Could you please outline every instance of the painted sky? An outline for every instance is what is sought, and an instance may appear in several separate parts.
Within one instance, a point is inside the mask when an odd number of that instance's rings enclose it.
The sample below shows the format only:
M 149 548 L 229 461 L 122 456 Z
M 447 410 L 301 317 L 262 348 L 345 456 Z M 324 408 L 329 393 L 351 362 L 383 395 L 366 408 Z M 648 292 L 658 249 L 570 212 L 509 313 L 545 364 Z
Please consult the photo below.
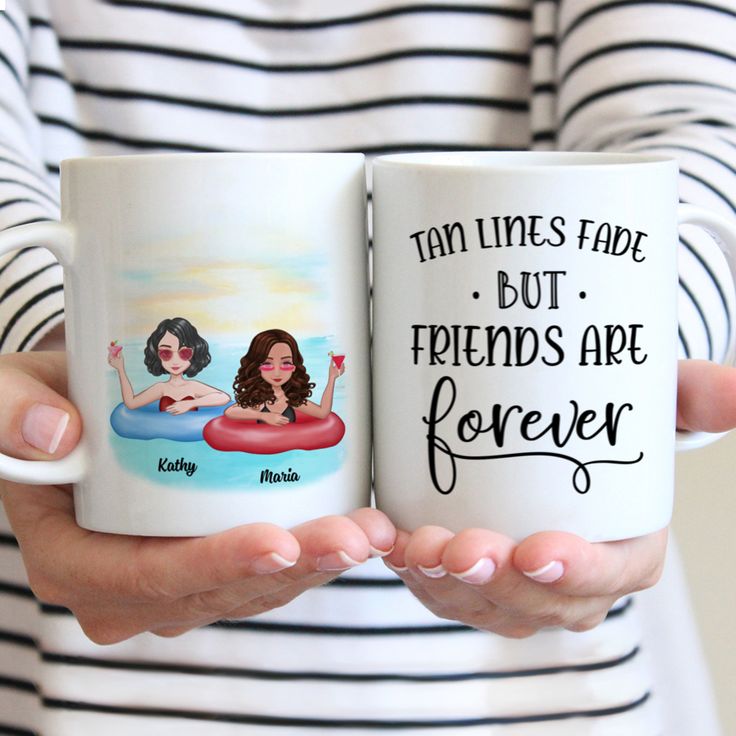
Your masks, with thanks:
M 227 243 L 208 234 L 210 248 L 200 240 L 191 238 L 157 242 L 147 251 L 150 257 L 141 256 L 147 250 L 138 248 L 135 262 L 128 258 L 119 284 L 123 291 L 122 302 L 125 306 L 121 327 L 128 336 L 146 336 L 162 319 L 178 316 L 188 318 L 207 339 L 212 337 L 241 339 L 263 329 L 277 327 L 303 335 L 325 335 L 332 332 L 329 318 L 326 281 L 328 277 L 327 256 L 292 239 L 286 239 L 273 230 L 258 237 L 258 248 L 252 242 Z

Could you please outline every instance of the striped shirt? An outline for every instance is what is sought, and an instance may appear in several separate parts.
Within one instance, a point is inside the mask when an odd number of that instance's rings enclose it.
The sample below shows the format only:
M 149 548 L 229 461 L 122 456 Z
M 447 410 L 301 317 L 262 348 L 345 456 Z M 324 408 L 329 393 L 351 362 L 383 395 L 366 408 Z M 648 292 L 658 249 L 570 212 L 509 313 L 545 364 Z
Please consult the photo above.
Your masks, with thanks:
M 402 0 L 354 0 L 350 3 L 249 0 L 10 0 L 0 16 L 0 229 L 58 216 L 59 162 L 67 157 L 166 151 L 265 150 L 396 151 L 518 149 L 607 150 L 672 154 L 681 160 L 681 198 L 732 217 L 736 207 L 736 11 L 731 0 L 474 0 L 419 3 Z M 368 733 L 395 729 L 407 734 L 648 734 L 663 733 L 635 600 L 621 601 L 598 628 L 581 634 L 548 629 L 527 640 L 512 640 L 432 617 L 380 563 L 370 563 L 280 609 L 243 621 L 208 626 L 172 640 L 143 635 L 104 649 L 87 641 L 70 612 L 34 600 L 8 522 L 2 516 L 0 542 L 0 732 L 55 735 L 96 733 L 259 734 Z M 734 302 L 722 261 L 703 232 L 683 227 L 681 244 L 680 345 L 682 356 L 722 358 Z M 0 258 L 0 351 L 26 350 L 64 317 L 60 266 L 39 246 Z

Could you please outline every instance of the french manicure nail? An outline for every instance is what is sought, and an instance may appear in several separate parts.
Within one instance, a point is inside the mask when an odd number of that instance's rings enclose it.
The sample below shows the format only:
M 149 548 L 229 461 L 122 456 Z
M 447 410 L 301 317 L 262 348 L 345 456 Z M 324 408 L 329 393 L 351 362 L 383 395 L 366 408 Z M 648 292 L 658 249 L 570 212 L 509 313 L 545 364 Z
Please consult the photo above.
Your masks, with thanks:
M 324 572 L 344 570 L 357 566 L 362 563 L 353 559 L 345 552 L 341 550 L 336 552 L 330 553 L 322 557 L 317 560 L 317 566 L 319 570 Z
M 409 571 L 407 566 L 400 566 L 392 564 L 393 563 L 386 562 L 385 564 L 392 570 L 397 573 Z
M 437 579 L 441 578 L 446 576 L 447 572 L 441 564 L 437 565 L 437 566 L 430 568 L 419 565 L 417 565 L 418 569 L 422 572 L 422 574 L 430 578 Z
M 251 563 L 251 568 L 258 574 L 268 574 L 277 572 L 286 569 L 295 565 L 297 561 L 291 561 L 274 552 L 263 555 L 254 559 Z
M 535 581 L 543 583 L 551 583 L 560 579 L 564 573 L 564 565 L 559 561 L 554 560 L 533 571 L 524 571 L 524 574 Z
M 390 554 L 394 549 L 393 545 L 388 550 L 383 550 L 376 548 L 371 545 L 370 548 L 370 557 L 373 558 L 384 557 Z
M 464 582 L 474 585 L 481 585 L 487 583 L 493 575 L 496 569 L 496 565 L 492 559 L 485 557 L 480 559 L 472 566 L 466 570 L 458 573 L 450 573 L 455 577 Z
M 21 425 L 21 433 L 25 441 L 30 445 L 50 455 L 56 452 L 70 419 L 70 415 L 61 409 L 44 404 L 36 403 L 27 410 Z

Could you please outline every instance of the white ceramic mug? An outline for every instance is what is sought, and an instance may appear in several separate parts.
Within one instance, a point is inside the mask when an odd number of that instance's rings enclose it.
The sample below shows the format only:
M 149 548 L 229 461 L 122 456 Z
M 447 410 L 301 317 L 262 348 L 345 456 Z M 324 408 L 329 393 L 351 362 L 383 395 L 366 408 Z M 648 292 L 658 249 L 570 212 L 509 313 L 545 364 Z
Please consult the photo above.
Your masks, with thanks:
M 676 408 L 678 223 L 695 223 L 715 233 L 736 281 L 736 228 L 718 216 L 693 207 L 678 206 L 676 161 L 660 157 L 573 153 L 440 153 L 385 156 L 375 160 L 373 176 L 374 265 L 374 463 L 377 504 L 404 530 L 434 523 L 456 531 L 469 527 L 486 527 L 519 539 L 541 530 L 565 530 L 595 541 L 628 538 L 666 527 L 672 512 Z M 681 434 L 680 446 L 699 446 L 720 435 Z M 734 338 L 731 334 L 727 362 L 734 363 Z
M 80 410 L 84 426 L 80 447 L 60 461 L 31 462 L 0 456 L 0 477 L 30 483 L 73 483 L 77 522 L 88 529 L 139 535 L 201 535 L 253 521 L 268 521 L 288 526 L 327 514 L 343 514 L 370 501 L 369 347 L 364 157 L 360 154 L 179 154 L 78 159 L 62 162 L 62 223 L 34 223 L 0 233 L 0 252 L 37 244 L 47 246 L 64 265 L 70 398 Z

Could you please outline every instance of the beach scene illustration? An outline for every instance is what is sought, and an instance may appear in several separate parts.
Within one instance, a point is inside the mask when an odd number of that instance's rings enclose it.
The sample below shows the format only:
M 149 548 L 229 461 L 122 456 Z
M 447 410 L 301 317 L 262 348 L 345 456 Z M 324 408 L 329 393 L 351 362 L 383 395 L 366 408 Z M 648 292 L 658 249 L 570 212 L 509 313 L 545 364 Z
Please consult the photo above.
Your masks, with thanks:
M 262 488 L 264 481 L 283 480 L 292 486 L 296 480 L 312 481 L 336 471 L 344 460 L 346 427 L 344 420 L 346 357 L 331 329 L 325 290 L 320 281 L 325 265 L 320 258 L 274 258 L 265 253 L 255 262 L 224 263 L 205 259 L 176 266 L 147 263 L 123 272 L 127 319 L 120 332 L 109 336 L 107 354 L 110 413 L 110 442 L 121 465 L 150 480 L 171 485 L 181 483 L 189 489 L 227 489 Z

